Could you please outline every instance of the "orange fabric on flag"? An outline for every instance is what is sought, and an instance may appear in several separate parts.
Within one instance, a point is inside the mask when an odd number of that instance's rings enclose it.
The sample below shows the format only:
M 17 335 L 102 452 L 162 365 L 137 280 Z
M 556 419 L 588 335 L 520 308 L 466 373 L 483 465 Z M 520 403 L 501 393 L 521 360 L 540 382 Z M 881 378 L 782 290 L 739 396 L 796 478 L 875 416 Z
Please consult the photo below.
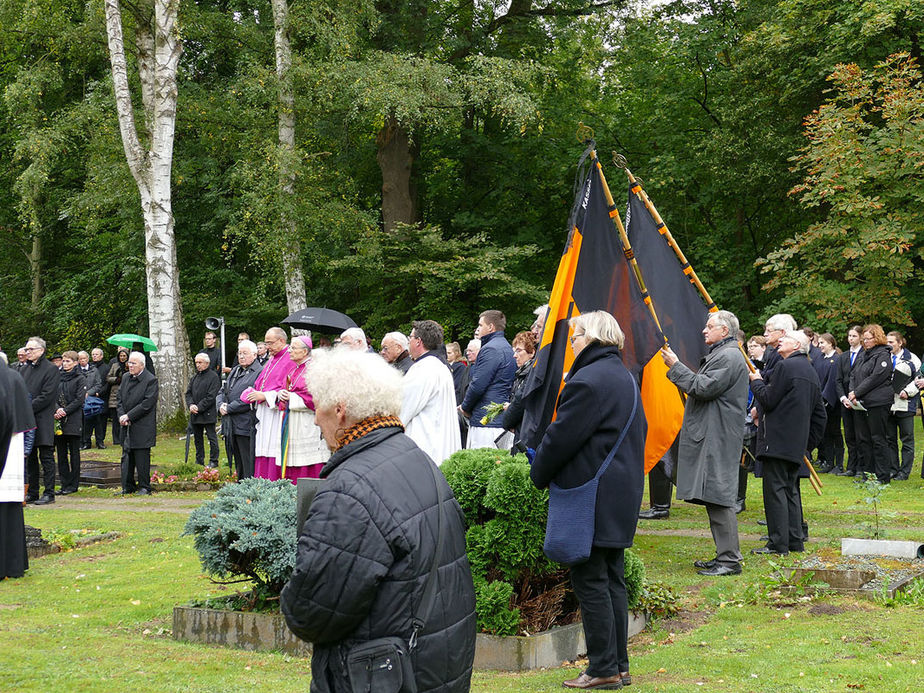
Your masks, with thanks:
M 643 371 L 640 390 L 644 410 L 649 423 L 646 440 L 644 465 L 646 474 L 654 467 L 672 445 L 682 426 L 684 413 L 684 403 L 676 386 L 667 379 L 667 368 L 659 352 L 647 363 Z

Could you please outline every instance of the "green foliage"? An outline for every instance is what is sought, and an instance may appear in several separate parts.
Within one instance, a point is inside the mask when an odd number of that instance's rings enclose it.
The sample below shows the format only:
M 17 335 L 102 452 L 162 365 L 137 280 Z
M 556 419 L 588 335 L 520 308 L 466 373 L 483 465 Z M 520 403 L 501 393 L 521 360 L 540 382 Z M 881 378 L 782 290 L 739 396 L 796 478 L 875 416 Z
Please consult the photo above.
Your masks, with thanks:
M 638 607 L 644 587 L 645 577 L 645 571 L 644 564 L 639 556 L 629 548 L 624 553 L 624 572 L 626 585 L 628 609 L 635 609 Z
M 678 597 L 670 585 L 661 581 L 647 581 L 643 583 L 637 606 L 629 606 L 658 617 L 667 618 L 676 615 L 679 611 Z
M 475 584 L 477 623 L 479 631 L 500 636 L 516 635 L 519 629 L 520 613 L 519 609 L 510 608 L 513 595 L 513 587 L 510 583 L 502 581 L 487 582 L 479 579 Z
M 253 580 L 257 586 L 273 594 L 279 594 L 294 568 L 296 553 L 296 518 L 295 487 L 285 480 L 272 482 L 265 479 L 250 478 L 220 488 L 213 499 L 205 502 L 191 513 L 183 533 L 194 537 L 194 544 L 205 571 L 210 575 L 221 579 L 247 577 Z
M 843 306 L 849 300 L 853 320 L 887 320 L 902 324 L 913 324 L 905 287 L 921 273 L 915 266 L 915 256 L 924 257 L 920 248 L 924 235 L 924 176 L 920 170 L 924 155 L 924 83 L 916 61 L 905 54 L 895 54 L 867 71 L 854 64 L 839 64 L 829 78 L 833 84 L 828 101 L 806 118 L 805 133 L 808 143 L 794 160 L 806 178 L 790 192 L 807 208 L 821 210 L 822 218 L 759 262 L 771 276 L 766 288 L 784 288 L 790 296 L 816 308 L 817 317 L 847 327 Z
M 862 481 L 858 487 L 862 495 L 862 501 L 871 508 L 873 517 L 872 521 L 867 521 L 862 525 L 869 531 L 869 538 L 876 539 L 881 539 L 885 537 L 886 531 L 880 524 L 881 518 L 894 517 L 895 513 L 882 511 L 883 493 L 890 488 L 889 484 L 880 483 L 876 475 L 869 472 L 864 472 Z
M 876 595 L 876 601 L 886 607 L 891 608 L 897 608 L 906 606 L 918 609 L 924 609 L 924 580 L 919 578 L 913 582 L 904 589 L 896 592 L 893 597 L 888 596 L 888 585 L 883 585 L 881 592 Z
M 549 561 L 543 553 L 549 491 L 536 489 L 529 477 L 529 465 L 524 455 L 509 456 L 493 448 L 458 451 L 444 462 L 441 469 L 461 506 L 469 525 L 466 535 L 466 547 L 475 585 L 479 629 L 499 635 L 513 635 L 521 629 L 520 597 L 535 598 L 551 588 L 559 587 L 566 578 L 560 566 Z M 640 605 L 645 573 L 643 562 L 634 552 L 625 551 L 625 574 L 629 609 Z M 565 594 L 570 593 L 570 584 L 566 584 Z

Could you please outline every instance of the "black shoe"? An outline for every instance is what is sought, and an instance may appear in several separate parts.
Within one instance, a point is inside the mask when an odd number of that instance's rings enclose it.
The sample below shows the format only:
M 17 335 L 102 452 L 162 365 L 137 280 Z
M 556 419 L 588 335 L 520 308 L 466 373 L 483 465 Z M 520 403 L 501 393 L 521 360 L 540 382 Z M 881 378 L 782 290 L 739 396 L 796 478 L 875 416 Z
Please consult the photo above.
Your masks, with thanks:
M 699 569 L 698 574 L 706 576 L 716 576 L 737 575 L 741 574 L 742 570 L 740 564 L 736 564 L 732 566 L 717 564 L 711 568 L 700 570 Z
M 620 677 L 623 687 L 630 686 L 632 682 L 630 674 L 627 672 L 625 673 L 619 673 Z
M 79 449 L 82 450 L 87 450 L 91 449 L 91 445 L 88 443 L 84 443 L 86 444 L 82 444 Z
M 68 489 L 62 489 L 56 493 L 58 493 L 58 495 L 68 495 L 72 493 L 73 493 L 73 491 Z
M 764 519 L 762 519 L 757 521 L 757 524 L 761 526 L 767 526 L 767 521 Z
M 895 476 L 894 475 L 893 480 L 904 481 L 904 480 L 908 480 L 908 475 L 903 474 L 899 474 Z
M 698 560 L 693 563 L 694 567 L 701 569 L 705 569 L 712 568 L 716 565 L 717 560 L 714 558 L 709 560 Z
M 853 477 L 857 476 L 856 472 L 852 470 L 847 470 L 840 474 L 842 476 Z
M 51 504 L 55 502 L 55 496 L 47 494 L 45 494 L 35 501 L 34 502 L 35 505 L 40 505 Z
M 208 466 L 210 468 L 212 468 L 217 469 L 219 465 L 218 462 L 210 462 Z
M 143 495 L 152 495 L 152 491 L 146 488 L 142 487 L 137 490 L 136 495 L 140 496 Z
M 751 550 L 751 554 L 764 555 L 772 555 L 787 556 L 789 552 L 787 551 L 778 551 L 769 547 L 764 547 L 756 548 Z
M 767 541 L 769 540 L 769 536 L 767 535 L 763 535 L 758 539 L 761 541 Z
M 25 500 L 27 504 L 31 504 L 35 503 L 39 500 L 39 496 L 37 495 L 28 495 Z
M 744 499 L 736 500 L 735 507 L 735 513 L 738 514 L 746 510 L 746 503 Z
M 102 450 L 107 448 L 107 446 L 105 444 L 101 443 L 97 443 L 96 448 Z
M 638 516 L 639 519 L 651 520 L 666 519 L 669 517 L 669 510 L 655 507 L 645 511 L 640 512 Z

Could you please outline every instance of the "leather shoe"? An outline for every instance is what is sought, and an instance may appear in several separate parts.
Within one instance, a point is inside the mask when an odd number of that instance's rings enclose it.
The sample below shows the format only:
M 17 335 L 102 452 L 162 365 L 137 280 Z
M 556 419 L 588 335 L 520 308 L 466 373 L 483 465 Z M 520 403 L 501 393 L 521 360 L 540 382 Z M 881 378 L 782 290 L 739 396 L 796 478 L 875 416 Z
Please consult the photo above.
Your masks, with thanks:
M 745 499 L 736 500 L 735 507 L 735 513 L 738 514 L 746 510 L 746 504 Z
M 701 570 L 698 571 L 698 574 L 706 576 L 716 576 L 737 575 L 741 574 L 742 570 L 740 564 L 726 565 L 715 564 L 713 567 Z
M 764 519 L 762 519 L 757 521 L 757 524 L 761 526 L 767 526 L 767 521 Z
M 62 490 L 58 491 L 58 495 L 68 495 L 74 492 L 74 491 L 67 489 L 60 489 Z
M 574 679 L 564 681 L 562 685 L 566 688 L 589 690 L 617 690 L 623 687 L 621 676 L 617 675 L 606 677 L 593 677 L 588 675 L 584 672 Z
M 627 672 L 625 673 L 620 673 L 620 677 L 623 687 L 630 686 L 632 682 L 630 674 Z
M 142 487 L 137 490 L 135 495 L 141 496 L 142 495 L 152 495 L 152 491 L 146 488 Z
M 756 548 L 751 550 L 751 554 L 764 555 L 775 555 L 784 556 L 788 555 L 789 551 L 778 551 L 769 547 L 764 547 Z
M 87 450 L 91 449 L 91 445 L 89 444 L 82 444 L 79 449 L 83 451 L 83 450 Z
M 709 560 L 698 560 L 693 563 L 694 567 L 701 569 L 706 569 L 714 567 L 716 564 L 716 559 L 714 558 Z
M 28 495 L 24 501 L 28 504 L 32 504 L 36 503 L 39 499 L 39 495 Z
M 653 507 L 648 510 L 640 512 L 638 516 L 639 519 L 651 520 L 666 519 L 669 517 L 669 510 L 665 509 L 655 508 Z
M 51 495 L 45 494 L 40 498 L 33 502 L 36 505 L 40 505 L 51 504 L 55 502 L 55 497 Z
M 106 445 L 102 443 L 98 443 L 96 446 L 96 448 L 102 450 L 107 448 L 107 446 Z

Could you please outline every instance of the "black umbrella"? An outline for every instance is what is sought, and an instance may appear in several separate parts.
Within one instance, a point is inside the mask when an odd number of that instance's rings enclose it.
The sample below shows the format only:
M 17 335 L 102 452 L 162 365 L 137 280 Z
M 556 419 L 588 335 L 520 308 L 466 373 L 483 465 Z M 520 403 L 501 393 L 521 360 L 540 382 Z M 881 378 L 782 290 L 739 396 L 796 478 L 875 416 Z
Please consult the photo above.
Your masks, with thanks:
M 291 314 L 282 321 L 282 323 L 298 329 L 311 330 L 330 333 L 343 331 L 357 325 L 350 317 L 338 311 L 326 308 L 308 307 Z

